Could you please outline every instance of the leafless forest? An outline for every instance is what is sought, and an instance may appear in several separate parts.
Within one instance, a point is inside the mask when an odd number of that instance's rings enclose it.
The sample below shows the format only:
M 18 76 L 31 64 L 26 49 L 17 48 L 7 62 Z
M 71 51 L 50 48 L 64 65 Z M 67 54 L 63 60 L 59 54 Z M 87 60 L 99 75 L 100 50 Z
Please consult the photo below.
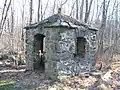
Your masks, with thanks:
M 61 13 L 72 17 L 78 20 L 82 23 L 89 25 L 98 29 L 97 36 L 97 46 L 98 44 L 97 50 L 98 48 L 97 53 L 95 57 L 96 62 L 103 66 L 108 67 L 112 64 L 112 62 L 118 61 L 119 63 L 120 57 L 120 30 L 120 1 L 118 0 L 0 0 L 0 55 L 4 55 L 12 52 L 12 54 L 17 52 L 18 56 L 14 58 L 19 58 L 25 60 L 25 36 L 26 30 L 23 28 L 27 25 L 33 24 L 34 23 L 39 22 L 50 16 L 55 14 L 58 13 L 58 9 L 61 8 Z M 62 90 L 74 90 L 72 89 L 59 89 Z M 49 89 L 52 90 L 60 90 L 58 89 Z M 43 90 L 45 89 L 41 89 L 39 90 Z M 108 89 L 104 89 L 102 90 L 106 90 Z M 13 55 L 12 58 L 14 59 Z M 112 90 L 114 89 L 109 89 Z
M 45 1 L 39 0 L 32 1 L 34 0 L 20 0 L 22 1 L 16 0 L 2 0 L 0 6 L 0 41 L 1 39 L 0 45 L 0 49 L 2 52 L 5 51 L 14 51 L 19 53 L 20 52 L 24 52 L 24 47 L 25 49 L 24 43 L 25 33 L 24 26 L 43 20 L 43 19 L 56 13 L 57 13 L 59 7 L 60 9 L 61 7 L 62 14 L 65 14 L 75 18 L 80 21 L 87 24 L 97 28 L 99 30 L 98 33 L 98 55 L 100 55 L 105 53 L 108 51 L 111 55 L 120 53 L 119 52 L 119 6 L 120 2 L 117 0 L 70 0 L 72 1 L 66 0 L 49 0 Z

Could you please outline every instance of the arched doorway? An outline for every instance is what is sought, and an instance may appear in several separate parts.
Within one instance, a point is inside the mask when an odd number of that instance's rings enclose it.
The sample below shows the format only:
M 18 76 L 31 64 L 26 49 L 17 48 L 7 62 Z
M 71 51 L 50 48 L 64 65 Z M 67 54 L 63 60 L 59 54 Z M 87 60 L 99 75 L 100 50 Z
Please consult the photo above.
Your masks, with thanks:
M 45 36 L 41 34 L 38 34 L 34 35 L 34 69 L 44 69 L 45 68 L 44 65 L 45 67 L 44 62 L 44 54 L 43 50 L 44 44 L 44 38 Z
M 86 54 L 85 50 L 86 52 L 85 47 L 86 49 L 85 45 L 86 47 L 86 42 L 87 42 L 85 38 L 83 37 L 77 37 L 76 47 L 77 45 L 76 50 L 77 48 L 77 55 L 83 58 L 85 57 L 85 52 Z

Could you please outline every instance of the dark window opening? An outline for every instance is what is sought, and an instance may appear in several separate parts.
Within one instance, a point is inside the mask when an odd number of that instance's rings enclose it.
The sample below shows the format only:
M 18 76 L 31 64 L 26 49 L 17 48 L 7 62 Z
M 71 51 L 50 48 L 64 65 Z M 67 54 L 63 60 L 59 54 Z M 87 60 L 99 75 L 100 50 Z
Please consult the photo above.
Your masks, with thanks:
M 34 39 L 36 43 L 36 47 L 38 51 L 39 50 L 40 52 L 40 49 L 42 54 L 43 52 L 43 44 L 44 38 L 45 36 L 41 34 L 38 34 L 34 36 Z
M 78 56 L 83 57 L 85 56 L 85 49 L 86 39 L 83 37 L 79 37 L 77 38 L 76 47 L 77 47 L 76 50 Z
M 44 53 L 43 49 L 44 45 L 43 46 L 44 42 L 44 38 L 45 36 L 41 34 L 36 34 L 34 37 L 34 58 L 35 56 L 34 61 L 34 69 L 44 69 L 45 68 L 44 61 Z

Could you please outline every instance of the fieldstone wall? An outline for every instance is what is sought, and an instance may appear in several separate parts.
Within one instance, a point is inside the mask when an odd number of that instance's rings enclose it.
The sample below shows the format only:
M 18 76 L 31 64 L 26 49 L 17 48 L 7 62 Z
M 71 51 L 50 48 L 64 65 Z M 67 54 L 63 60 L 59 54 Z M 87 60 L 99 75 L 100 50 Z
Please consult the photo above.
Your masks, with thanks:
M 33 69 L 34 65 L 34 62 L 39 61 L 38 54 L 39 54 L 38 51 L 34 51 L 34 44 L 33 46 L 34 39 L 34 35 L 38 34 L 42 34 L 45 35 L 44 45 L 45 51 L 45 55 L 44 53 L 45 59 L 45 70 L 46 74 L 52 78 L 52 79 L 56 79 L 58 75 L 66 75 L 64 74 L 71 75 L 78 75 L 82 73 L 83 72 L 88 71 L 94 66 L 92 66 L 94 62 L 94 56 L 96 52 L 97 48 L 96 47 L 96 32 L 88 29 L 82 26 L 75 29 L 64 27 L 57 27 L 42 28 L 42 30 L 39 26 L 37 29 L 31 30 L 30 29 L 26 31 L 26 53 L 27 65 L 27 69 Z M 76 38 L 79 37 L 83 37 L 85 38 L 87 42 L 85 46 L 86 46 L 85 51 L 85 57 L 83 58 L 80 57 L 75 55 L 76 53 Z
M 95 31 L 91 31 L 86 29 L 88 28 L 80 27 L 78 29 L 74 29 L 64 28 L 60 27 L 62 28 L 55 28 L 49 29 L 51 28 L 44 30 L 46 31 L 45 46 L 46 50 L 45 48 L 46 53 L 45 55 L 46 63 L 45 65 L 46 69 L 45 69 L 48 74 L 53 75 L 53 77 L 59 75 L 65 75 L 65 74 L 69 75 L 73 75 L 77 74 L 78 75 L 82 73 L 82 72 L 89 71 L 92 66 L 94 62 L 94 56 L 96 52 L 96 36 Z M 75 56 L 76 52 L 76 38 L 78 37 L 82 37 L 86 38 L 87 41 L 86 46 L 86 51 L 85 56 L 84 58 L 78 57 L 80 56 Z
M 73 75 L 77 74 L 78 75 L 82 73 L 82 72 L 89 71 L 92 66 L 92 65 L 94 61 L 94 56 L 96 52 L 96 41 L 93 40 L 93 36 L 95 36 L 94 39 L 96 38 L 94 31 L 90 31 L 86 29 L 88 28 L 79 27 L 78 29 L 72 30 L 67 30 L 61 33 L 60 32 L 61 39 L 59 40 L 58 47 L 60 48 L 56 50 L 58 51 L 57 54 L 60 61 L 57 64 L 57 66 L 59 74 L 68 74 Z M 79 56 L 74 56 L 75 53 L 76 55 L 76 38 L 78 37 L 82 37 L 86 38 L 87 41 L 86 46 L 85 56 L 86 57 L 82 58 Z
M 56 79 L 58 75 L 57 62 L 61 61 L 60 60 L 58 54 L 57 56 L 58 48 L 58 43 L 60 40 L 61 39 L 60 32 L 59 33 L 60 29 L 58 28 L 46 28 L 45 31 L 45 37 L 46 35 L 45 40 L 45 69 L 46 75 L 47 75 L 53 79 Z
M 31 35 L 32 31 L 33 30 L 26 30 L 26 69 L 28 70 L 32 70 L 33 68 L 33 42 L 32 42 L 34 38 L 32 34 Z
M 30 29 L 26 30 L 26 69 L 29 70 L 33 70 L 34 68 L 34 63 L 40 60 L 39 55 L 37 54 L 39 54 L 37 50 L 34 50 L 35 46 L 34 48 L 34 35 L 39 34 L 44 34 L 42 27 L 41 28 L 39 27 L 35 29 Z

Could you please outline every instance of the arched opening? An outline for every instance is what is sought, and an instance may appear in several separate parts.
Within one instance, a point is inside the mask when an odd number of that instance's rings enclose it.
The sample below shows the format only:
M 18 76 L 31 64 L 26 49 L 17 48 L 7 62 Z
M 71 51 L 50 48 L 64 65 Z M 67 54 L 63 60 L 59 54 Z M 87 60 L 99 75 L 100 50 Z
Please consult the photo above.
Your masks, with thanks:
M 77 55 L 83 58 L 84 58 L 85 54 L 85 49 L 86 39 L 83 37 L 77 37 L 77 43 L 76 41 L 77 49 Z
M 43 51 L 44 43 L 44 38 L 45 36 L 41 34 L 36 34 L 34 37 L 34 69 L 44 69 L 45 68 L 44 61 L 44 49 Z

